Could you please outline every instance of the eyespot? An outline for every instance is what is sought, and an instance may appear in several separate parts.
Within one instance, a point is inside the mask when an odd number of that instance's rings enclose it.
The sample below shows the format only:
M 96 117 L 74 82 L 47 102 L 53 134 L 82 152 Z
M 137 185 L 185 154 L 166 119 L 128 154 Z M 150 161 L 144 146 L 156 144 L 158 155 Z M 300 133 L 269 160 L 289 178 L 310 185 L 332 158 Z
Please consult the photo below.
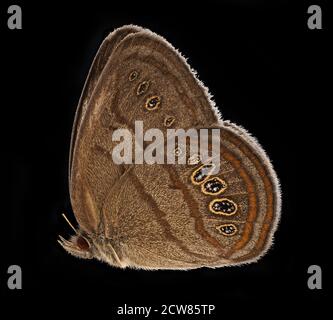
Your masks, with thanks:
M 135 70 L 134 70 L 130 73 L 129 77 L 129 81 L 133 81 L 138 78 L 139 74 L 139 72 Z
M 137 95 L 141 95 L 147 91 L 149 87 L 150 83 L 149 81 L 144 81 L 140 83 L 137 88 Z
M 198 169 L 194 170 L 191 176 L 191 180 L 193 184 L 198 185 L 202 183 L 209 178 L 210 174 L 210 173 L 214 168 L 214 164 L 205 164 L 201 166 Z M 207 172 L 208 170 L 208 174 Z
M 174 123 L 175 119 L 175 117 L 171 116 L 167 116 L 164 121 L 164 125 L 165 127 L 169 127 Z
M 218 177 L 214 177 L 206 181 L 201 185 L 201 189 L 204 194 L 213 195 L 217 195 L 225 191 L 227 187 L 227 186 L 226 182 Z
M 226 236 L 232 236 L 236 234 L 238 230 L 236 226 L 233 224 L 224 224 L 216 227 L 217 230 L 222 234 Z
M 227 199 L 228 198 L 225 198 L 221 199 L 214 199 L 214 200 L 210 202 L 209 207 L 210 211 L 216 214 L 224 215 L 226 216 L 230 216 L 235 214 L 237 210 L 237 204 L 231 200 Z
M 153 96 L 149 98 L 148 98 L 145 105 L 145 108 L 150 111 L 150 110 L 154 110 L 157 109 L 160 104 L 161 100 L 159 96 Z
M 191 156 L 190 156 L 187 162 L 189 166 L 190 165 L 195 165 L 199 163 L 200 163 L 201 157 L 200 159 L 200 155 L 196 154 L 195 154 Z
M 174 154 L 177 156 L 183 155 L 182 154 L 182 149 L 180 147 L 176 147 L 174 150 Z
M 83 251 L 89 251 L 90 245 L 87 239 L 82 236 L 78 236 L 76 240 L 76 244 L 80 250 L 81 249 Z

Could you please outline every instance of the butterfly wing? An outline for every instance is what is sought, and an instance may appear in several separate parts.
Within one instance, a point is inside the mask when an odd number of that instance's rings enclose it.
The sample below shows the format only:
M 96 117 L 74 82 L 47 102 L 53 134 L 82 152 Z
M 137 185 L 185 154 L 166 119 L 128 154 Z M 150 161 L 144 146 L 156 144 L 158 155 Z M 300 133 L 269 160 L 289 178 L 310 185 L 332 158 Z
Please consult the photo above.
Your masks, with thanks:
M 72 131 L 69 160 L 69 183 L 72 206 L 76 217 L 81 227 L 87 232 L 96 232 L 99 221 L 98 206 L 95 193 L 91 185 L 93 183 L 90 178 L 96 171 L 91 165 L 94 155 L 90 150 L 90 142 L 93 136 L 98 135 L 94 130 L 99 124 L 100 119 L 93 116 L 99 113 L 104 106 L 105 100 L 98 95 L 96 96 L 95 90 L 98 83 L 103 80 L 103 74 L 111 72 L 106 67 L 108 61 L 112 55 L 112 53 L 123 38 L 129 34 L 143 30 L 139 27 L 130 25 L 117 29 L 104 40 L 96 55 L 86 80 L 76 112 Z M 111 184 L 117 179 L 119 171 L 118 168 L 111 171 L 114 178 L 112 182 L 110 178 L 107 182 Z M 103 192 L 97 188 L 97 193 L 103 198 Z
M 72 161 L 75 143 L 80 125 L 83 121 L 85 115 L 87 111 L 89 112 L 92 108 L 97 107 L 93 104 L 89 104 L 90 99 L 93 95 L 93 92 L 99 80 L 108 60 L 112 53 L 115 48 L 123 38 L 127 36 L 128 34 L 137 32 L 143 29 L 136 26 L 125 26 L 117 29 L 113 32 L 104 40 L 99 49 L 95 57 L 87 77 L 77 108 L 74 121 L 73 127 L 70 147 L 69 172 L 69 176 L 71 175 Z M 88 104 L 90 107 L 90 109 L 88 109 Z
M 96 231 L 99 225 L 100 209 L 106 195 L 117 180 L 124 172 L 124 166 L 115 165 L 112 160 L 111 153 L 113 148 L 116 144 L 111 139 L 113 130 L 119 128 L 125 128 L 134 132 L 134 122 L 139 120 L 143 121 L 145 130 L 152 128 L 158 128 L 166 132 L 166 128 L 185 128 L 197 125 L 210 125 L 218 121 L 217 112 L 214 108 L 207 91 L 195 77 L 186 62 L 175 49 L 162 38 L 148 30 L 133 26 L 126 26 L 111 33 L 103 43 L 94 61 L 83 92 L 76 115 L 73 129 L 70 156 L 70 191 L 73 210 L 78 221 L 85 231 Z
M 144 121 L 145 130 L 152 128 L 157 128 L 165 131 L 168 127 L 183 128 L 199 126 L 207 126 L 218 121 L 217 112 L 207 90 L 197 78 L 183 57 L 164 39 L 145 29 L 139 32 L 130 34 L 124 38 L 116 48 L 108 65 L 110 73 L 106 74 L 103 83 L 112 94 L 110 98 L 110 108 L 117 121 L 127 128 L 134 130 L 134 121 Z
M 146 268 L 159 268 L 186 269 L 204 266 L 220 266 L 248 262 L 259 258 L 269 247 L 278 219 L 280 207 L 279 186 L 269 161 L 259 144 L 242 129 L 229 123 L 222 123 L 207 91 L 197 79 L 183 58 L 162 38 L 145 29 L 141 29 L 126 35 L 115 45 L 99 75 L 88 103 L 87 111 L 83 112 L 76 130 L 72 164 L 71 183 L 73 209 L 80 225 L 90 232 L 102 231 L 124 265 Z M 123 128 L 135 133 L 135 121 L 141 120 L 145 131 L 155 127 L 165 133 L 168 128 L 221 127 L 221 172 L 215 176 L 227 185 L 218 196 L 207 192 L 210 187 L 203 183 L 193 183 L 193 175 L 197 167 L 182 165 L 115 165 L 111 155 L 117 143 L 111 140 L 113 129 Z M 227 214 L 222 214 L 225 209 Z
M 220 170 L 216 175 L 208 176 L 206 180 L 199 184 L 193 183 L 193 174 L 201 165 L 173 165 L 143 164 L 130 168 L 123 177 L 121 181 L 109 195 L 103 208 L 106 236 L 120 252 L 124 260 L 131 266 L 152 269 L 166 268 L 175 269 L 187 269 L 205 266 L 216 267 L 246 263 L 259 259 L 267 250 L 272 242 L 273 235 L 280 215 L 280 196 L 279 185 L 274 171 L 266 155 L 258 143 L 246 131 L 226 121 L 220 128 L 220 150 L 221 154 Z M 223 182 L 223 188 L 210 189 L 209 182 L 217 179 Z M 232 204 L 231 211 L 221 207 L 213 208 L 212 204 L 224 201 L 224 205 Z

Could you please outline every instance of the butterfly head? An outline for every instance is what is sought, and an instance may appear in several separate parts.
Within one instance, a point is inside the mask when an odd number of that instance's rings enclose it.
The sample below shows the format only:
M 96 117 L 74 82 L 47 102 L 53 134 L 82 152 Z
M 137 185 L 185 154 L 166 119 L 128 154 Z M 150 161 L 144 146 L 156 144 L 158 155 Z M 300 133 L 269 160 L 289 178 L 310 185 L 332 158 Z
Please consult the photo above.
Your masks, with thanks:
M 61 236 L 58 237 L 60 238 L 58 241 L 61 246 L 69 253 L 77 257 L 86 259 L 90 259 L 94 257 L 94 252 L 92 240 L 86 235 L 84 235 L 81 233 L 77 233 L 77 234 L 71 237 L 70 240 L 66 240 Z
M 93 242 L 90 236 L 85 233 L 85 232 L 81 230 L 77 230 L 71 223 L 68 219 L 65 214 L 62 214 L 63 217 L 69 225 L 74 231 L 75 235 L 70 238 L 70 240 L 66 240 L 61 236 L 59 236 L 58 243 L 69 253 L 77 257 L 86 259 L 90 259 L 94 257 L 94 249 Z

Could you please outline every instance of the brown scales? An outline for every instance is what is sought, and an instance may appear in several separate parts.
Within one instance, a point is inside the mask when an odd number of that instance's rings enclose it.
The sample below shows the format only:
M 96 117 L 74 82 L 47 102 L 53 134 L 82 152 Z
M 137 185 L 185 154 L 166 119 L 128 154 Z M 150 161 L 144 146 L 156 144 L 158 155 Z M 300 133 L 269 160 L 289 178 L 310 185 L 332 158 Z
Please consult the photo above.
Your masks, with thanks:
M 116 30 L 107 37 L 99 49 L 89 73 L 77 110 L 73 127 L 70 154 L 70 165 L 69 180 L 72 206 L 80 228 L 70 242 L 62 238 L 60 242 L 69 253 L 83 258 L 94 257 L 115 266 L 151 269 L 190 269 L 204 266 L 218 267 L 255 261 L 261 257 L 270 246 L 280 215 L 280 192 L 276 175 L 266 155 L 258 143 L 242 128 L 221 119 L 205 87 L 198 80 L 181 55 L 164 39 L 148 30 L 135 26 L 125 26 Z M 198 165 L 168 165 L 150 166 L 146 164 L 120 166 L 113 163 L 107 146 L 111 146 L 110 130 L 105 128 L 129 128 L 133 133 L 135 120 L 143 120 L 145 130 L 158 127 L 164 134 L 167 128 L 221 128 L 221 174 L 214 175 L 226 183 L 222 191 L 217 194 L 206 193 L 202 184 L 206 179 L 197 184 L 192 184 L 191 175 Z M 235 203 L 237 208 L 232 216 L 217 215 L 209 209 L 210 201 L 224 197 Z

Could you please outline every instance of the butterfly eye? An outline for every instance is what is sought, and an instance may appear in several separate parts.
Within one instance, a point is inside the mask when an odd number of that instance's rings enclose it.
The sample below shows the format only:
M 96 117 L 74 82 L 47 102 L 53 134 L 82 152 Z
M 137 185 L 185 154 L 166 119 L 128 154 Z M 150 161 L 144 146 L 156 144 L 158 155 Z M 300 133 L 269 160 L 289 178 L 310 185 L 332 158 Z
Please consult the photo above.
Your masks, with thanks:
M 148 98 L 146 102 L 145 106 L 147 110 L 153 110 L 157 109 L 161 101 L 160 97 L 156 96 L 155 96 Z
M 206 180 L 207 180 L 210 174 L 208 173 L 211 172 L 214 167 L 213 164 L 206 164 L 204 165 L 203 165 L 197 169 L 192 173 L 191 178 L 192 183 L 196 185 L 200 184 Z
M 205 194 L 213 195 L 217 195 L 225 191 L 227 187 L 227 185 L 225 181 L 217 177 L 215 177 L 208 180 L 201 185 L 202 191 Z
M 144 81 L 140 83 L 137 88 L 137 95 L 141 95 L 147 91 L 149 87 L 150 83 L 149 81 Z
M 76 241 L 77 246 L 83 251 L 89 251 L 90 245 L 88 241 L 83 237 L 82 236 L 78 236 L 77 240 Z
M 234 202 L 228 199 L 224 198 L 225 199 L 215 199 L 209 204 L 209 208 L 213 213 L 218 214 L 224 215 L 226 216 L 230 216 L 236 213 L 237 209 L 237 204 Z
M 139 74 L 136 70 L 135 70 L 131 72 L 129 76 L 129 81 L 133 81 L 138 78 Z
M 217 226 L 216 229 L 222 234 L 226 236 L 233 236 L 238 231 L 236 226 L 233 224 L 222 224 L 224 225 Z
M 164 121 L 164 125 L 165 127 L 169 127 L 174 123 L 175 119 L 175 117 L 171 116 L 167 116 L 169 117 L 166 117 Z

